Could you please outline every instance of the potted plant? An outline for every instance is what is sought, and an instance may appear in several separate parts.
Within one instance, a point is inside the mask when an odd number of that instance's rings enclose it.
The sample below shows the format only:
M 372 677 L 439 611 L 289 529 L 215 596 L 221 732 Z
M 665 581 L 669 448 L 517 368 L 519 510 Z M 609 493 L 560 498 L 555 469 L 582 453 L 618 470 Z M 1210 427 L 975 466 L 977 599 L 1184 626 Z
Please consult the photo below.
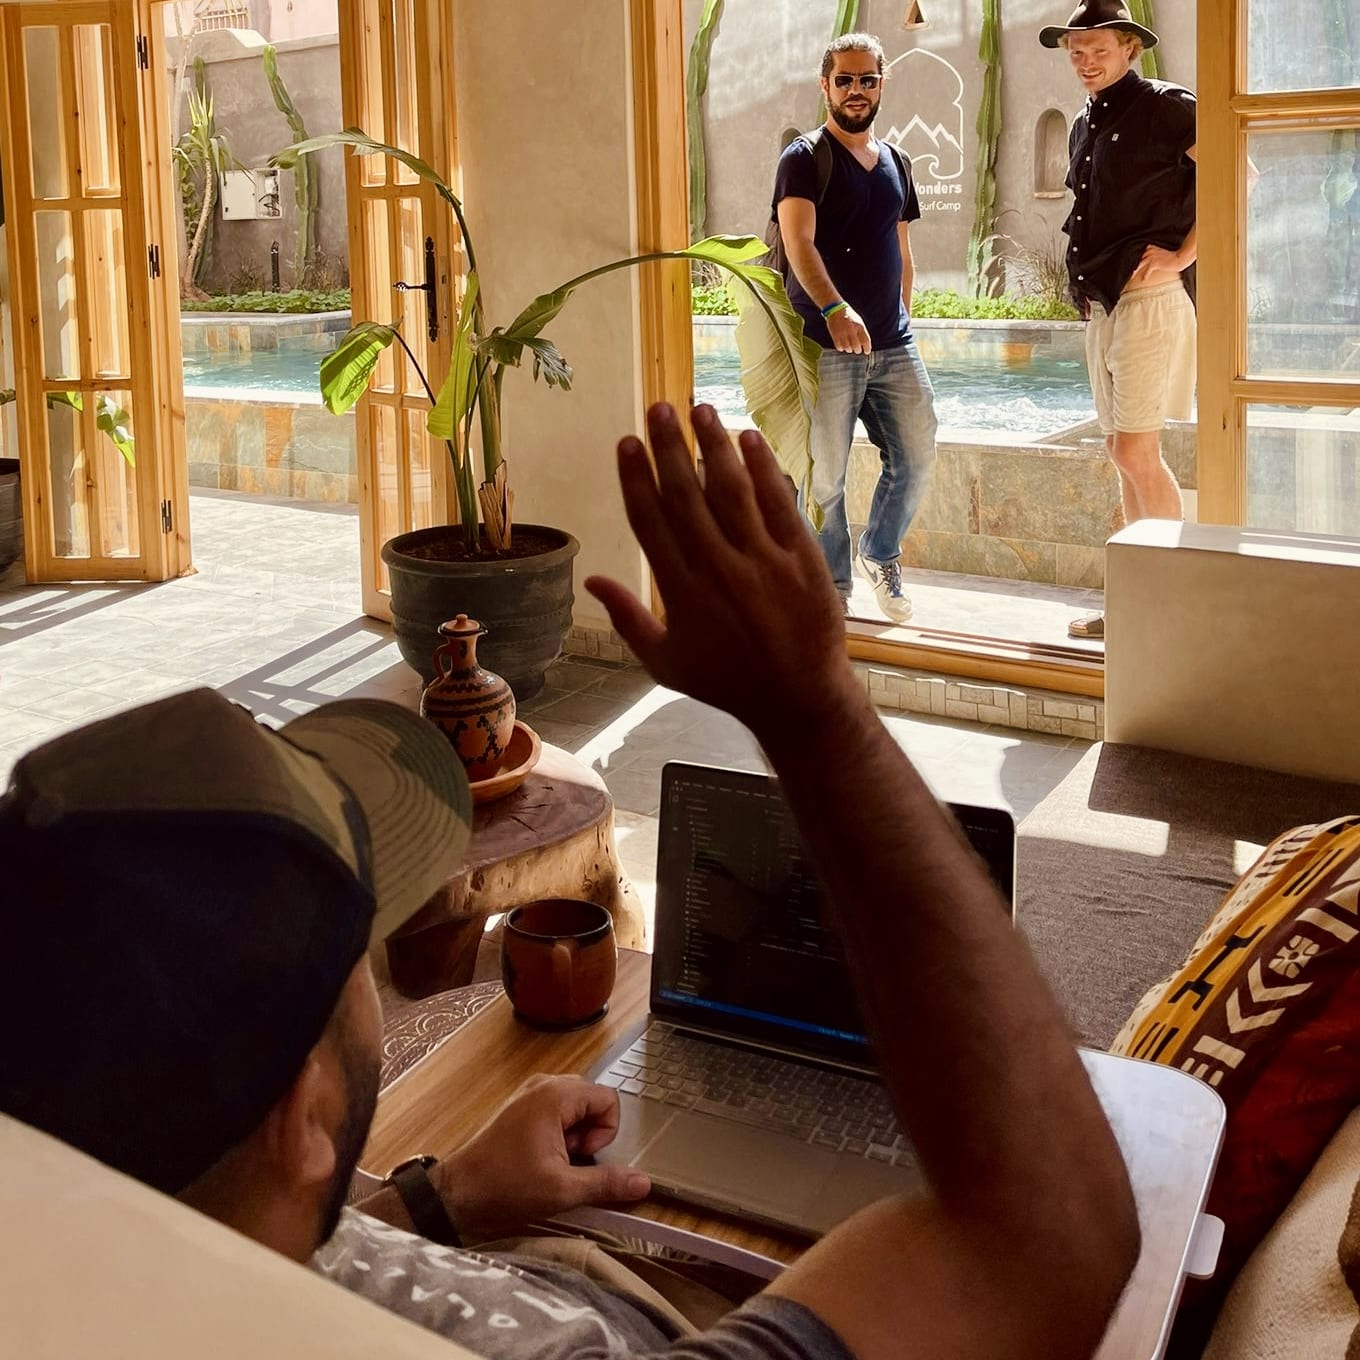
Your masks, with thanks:
M 300 158 L 337 145 L 394 158 L 431 184 L 456 217 L 468 266 L 448 370 L 437 387 L 416 361 L 395 323 L 359 320 L 320 366 L 323 402 L 335 414 L 350 410 L 365 390 L 384 350 L 395 343 L 407 353 L 432 402 L 427 429 L 447 445 L 461 523 L 397 535 L 381 548 L 391 581 L 393 621 L 403 657 L 429 681 L 438 625 L 460 612 L 476 616 L 489 630 L 482 650 L 487 666 L 505 676 L 521 700 L 541 689 L 543 671 L 559 653 L 571 620 L 571 562 L 579 546 L 569 533 L 545 526 L 515 525 L 502 438 L 502 387 L 504 371 L 531 355 L 533 376 L 553 387 L 570 389 L 573 369 L 543 332 L 582 284 L 617 270 L 660 260 L 702 261 L 722 268 L 739 313 L 737 339 L 742 358 L 741 378 L 751 414 L 797 485 L 808 483 L 810 415 L 816 398 L 819 347 L 807 339 L 776 271 L 751 262 L 768 249 L 758 237 L 713 237 L 678 251 L 653 252 L 603 264 L 534 299 L 506 326 L 489 326 L 474 250 L 460 200 L 427 163 L 353 128 L 293 144 L 273 158 L 272 164 L 291 169 Z M 478 434 L 480 473 L 473 438 L 474 425 Z

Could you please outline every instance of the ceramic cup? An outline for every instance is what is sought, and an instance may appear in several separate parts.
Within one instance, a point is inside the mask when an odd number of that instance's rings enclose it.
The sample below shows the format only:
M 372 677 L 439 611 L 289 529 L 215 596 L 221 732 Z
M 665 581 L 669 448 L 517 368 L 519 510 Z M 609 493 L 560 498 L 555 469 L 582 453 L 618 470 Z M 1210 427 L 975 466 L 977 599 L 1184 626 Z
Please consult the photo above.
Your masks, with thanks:
M 537 1027 L 569 1030 L 590 1024 L 604 1016 L 616 977 L 617 955 L 611 915 L 601 905 L 573 899 L 556 898 L 537 901 L 513 909 L 507 916 L 502 934 L 501 963 L 503 984 L 518 1018 Z

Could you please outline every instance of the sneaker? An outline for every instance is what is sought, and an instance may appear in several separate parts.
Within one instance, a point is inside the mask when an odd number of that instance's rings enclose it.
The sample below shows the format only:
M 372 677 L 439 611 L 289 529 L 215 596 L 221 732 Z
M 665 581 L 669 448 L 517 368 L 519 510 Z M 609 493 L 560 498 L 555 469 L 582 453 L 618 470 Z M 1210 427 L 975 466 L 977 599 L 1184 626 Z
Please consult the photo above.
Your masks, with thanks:
M 857 554 L 856 563 L 861 573 L 873 587 L 880 608 L 891 621 L 903 624 L 912 617 L 913 607 L 909 597 L 903 592 L 900 562 L 896 559 L 886 563 L 873 563 Z
M 847 595 L 840 596 L 844 616 L 848 618 L 852 616 L 851 596 Z
M 1103 640 L 1105 635 L 1105 621 L 1102 613 L 1073 620 L 1068 627 L 1068 635 L 1074 639 L 1087 640 Z

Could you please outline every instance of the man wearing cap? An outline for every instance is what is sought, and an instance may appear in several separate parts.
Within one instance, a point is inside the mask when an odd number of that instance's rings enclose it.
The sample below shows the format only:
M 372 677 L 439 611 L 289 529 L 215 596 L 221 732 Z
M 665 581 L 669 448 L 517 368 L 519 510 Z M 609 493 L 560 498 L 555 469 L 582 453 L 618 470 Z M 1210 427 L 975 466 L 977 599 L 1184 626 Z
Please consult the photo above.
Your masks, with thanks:
M 1071 290 L 1087 318 L 1086 359 L 1106 451 L 1118 472 L 1125 522 L 1146 518 L 1182 519 L 1181 491 L 1162 455 L 1161 433 L 1167 418 L 1188 419 L 1197 376 L 1194 265 L 1196 258 L 1196 102 L 1193 92 L 1171 83 L 1145 79 L 1133 68 L 1144 50 L 1158 44 L 1157 34 L 1132 19 L 1127 5 L 1117 0 L 1082 0 L 1065 25 L 1043 28 L 1039 41 L 1047 48 L 1066 48 L 1075 74 L 1089 97 L 1070 130 L 1068 186 L 1075 200 L 1064 228 L 1070 239 L 1067 261 Z M 1071 622 L 1071 637 L 1104 638 L 1102 614 Z
M 873 35 L 853 32 L 833 40 L 822 57 L 820 84 L 828 115 L 824 128 L 790 143 L 779 160 L 772 203 L 789 263 L 788 291 L 808 336 L 822 347 L 818 370 L 819 390 L 811 431 L 811 496 L 824 516 L 819 538 L 847 614 L 852 586 L 852 561 L 873 587 L 879 607 L 891 622 L 906 623 L 914 611 L 901 579 L 900 546 L 923 495 L 935 452 L 936 419 L 932 386 L 911 334 L 909 310 L 914 272 L 909 227 L 921 214 L 908 160 L 872 134 L 885 80 L 883 47 Z M 844 496 L 847 470 L 856 421 L 862 421 L 882 463 L 864 531 L 853 551 Z
M 309 1259 L 334 1280 L 489 1357 L 610 1360 L 667 1355 L 683 1360 L 937 1360 L 937 1356 L 1073 1360 L 1093 1353 L 1139 1253 L 1138 1218 L 1123 1159 L 1060 1014 L 989 876 L 882 724 L 844 654 L 844 623 L 834 582 L 763 439 L 744 431 L 739 458 L 711 407 L 692 416 L 707 476 L 702 487 L 674 411 L 656 406 L 648 415 L 656 472 L 636 438 L 618 447 L 625 506 L 666 606 L 664 624 L 616 581 L 586 582 L 657 681 L 725 709 L 750 727 L 771 759 L 827 890 L 886 1084 L 930 1191 L 876 1204 L 838 1226 L 760 1293 L 703 1325 L 611 1255 L 594 1273 L 542 1259 L 437 1244 L 499 1233 L 579 1203 L 635 1199 L 649 1187 L 605 1168 L 571 1166 L 611 1141 L 619 1114 L 614 1092 L 568 1078 L 540 1079 L 443 1164 L 413 1164 L 361 1212 L 340 1208 L 373 1113 L 382 1029 L 366 944 L 414 910 L 453 867 L 467 835 L 468 789 L 444 736 L 409 711 L 372 701 L 329 704 L 273 733 L 209 690 L 180 695 L 67 734 L 20 759 L 0 806 L 0 862 L 6 875 L 0 967 L 0 1110 L 48 1131 L 300 1262 Z M 868 782 L 892 815 L 868 814 L 854 794 Z

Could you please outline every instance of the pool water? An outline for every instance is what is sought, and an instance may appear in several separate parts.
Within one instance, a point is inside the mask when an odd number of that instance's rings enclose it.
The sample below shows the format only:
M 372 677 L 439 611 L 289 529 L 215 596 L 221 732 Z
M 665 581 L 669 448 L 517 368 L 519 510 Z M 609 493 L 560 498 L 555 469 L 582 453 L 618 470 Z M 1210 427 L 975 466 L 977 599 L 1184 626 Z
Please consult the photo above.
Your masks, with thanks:
M 1025 362 L 1008 362 L 980 347 L 978 353 L 955 349 L 945 357 L 926 361 L 935 392 L 937 417 L 943 430 L 992 431 L 1009 436 L 1042 437 L 1092 418 L 1094 410 L 1084 362 L 1040 355 Z M 327 350 L 286 344 L 277 350 L 194 352 L 184 354 L 184 384 L 189 395 L 242 393 L 286 395 L 304 404 L 319 403 L 318 368 Z M 695 346 L 695 399 L 712 404 L 729 423 L 748 424 L 749 418 L 739 380 L 739 361 L 731 333 Z
M 937 417 L 942 430 L 995 431 L 1009 435 L 1044 436 L 1094 418 L 1094 406 L 1084 361 L 1036 356 L 1027 363 L 1011 364 L 994 356 L 954 352 L 947 359 L 926 360 L 934 391 Z M 728 422 L 750 423 L 739 379 L 739 363 L 734 344 L 729 348 L 710 348 L 695 355 L 695 399 L 712 404 Z
M 209 392 L 219 395 L 232 391 L 244 391 L 286 394 L 307 401 L 320 402 L 318 370 L 320 364 L 328 351 L 309 347 L 284 347 L 279 349 L 238 352 L 190 352 L 183 355 L 185 390 L 191 395 Z

